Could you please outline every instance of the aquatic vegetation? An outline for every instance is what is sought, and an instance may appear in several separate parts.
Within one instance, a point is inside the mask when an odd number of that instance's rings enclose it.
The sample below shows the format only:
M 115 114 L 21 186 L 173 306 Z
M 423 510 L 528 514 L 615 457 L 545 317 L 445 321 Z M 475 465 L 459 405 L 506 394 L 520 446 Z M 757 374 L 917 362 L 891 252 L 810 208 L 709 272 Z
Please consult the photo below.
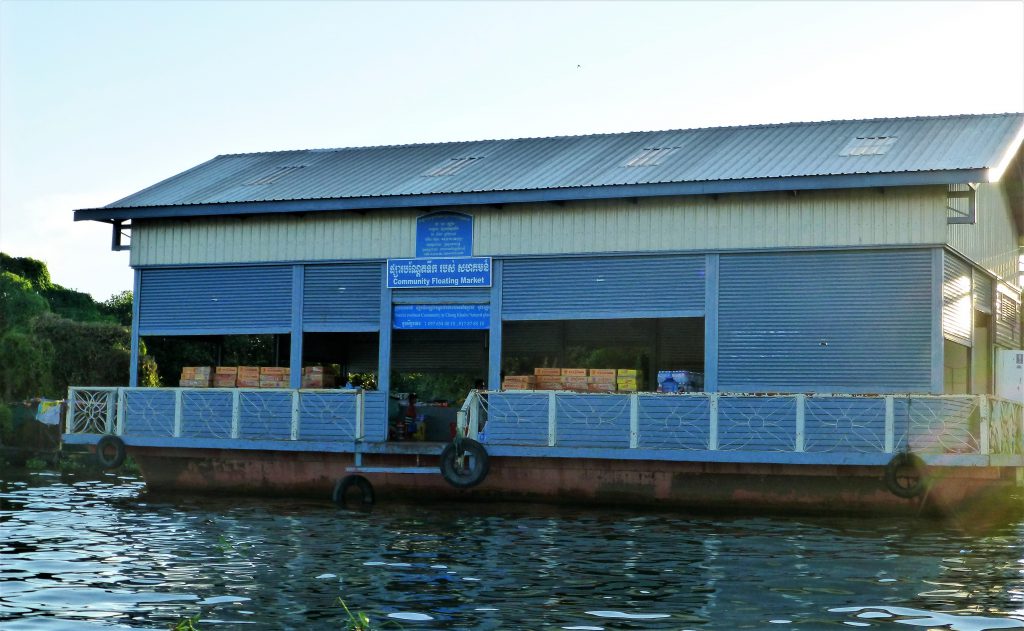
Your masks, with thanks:
M 32 471 L 37 471 L 45 469 L 47 467 L 47 463 L 45 460 L 37 458 L 29 458 L 25 463 L 25 468 Z
M 200 618 L 200 614 L 195 615 L 187 618 L 184 618 L 178 621 L 170 627 L 171 631 L 198 631 L 198 625 Z
M 364 612 L 352 612 L 343 599 L 339 596 L 338 603 L 344 610 L 348 618 L 345 622 L 345 627 L 346 631 L 372 631 L 372 626 L 369 618 Z

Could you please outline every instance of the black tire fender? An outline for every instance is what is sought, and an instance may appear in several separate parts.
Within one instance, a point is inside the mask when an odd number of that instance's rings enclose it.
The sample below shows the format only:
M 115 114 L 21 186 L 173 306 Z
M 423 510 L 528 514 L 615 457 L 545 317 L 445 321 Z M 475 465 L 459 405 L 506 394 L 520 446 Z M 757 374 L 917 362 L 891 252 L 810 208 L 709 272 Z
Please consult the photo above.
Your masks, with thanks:
M 483 482 L 489 472 L 489 457 L 483 445 L 473 439 L 461 438 L 446 446 L 440 457 L 440 469 L 442 477 L 450 484 L 455 487 L 464 489 L 473 487 Z
M 363 509 L 372 506 L 375 502 L 375 492 L 372 485 L 369 480 L 362 476 L 358 475 L 348 475 L 337 481 L 332 494 L 332 501 L 338 506 L 342 508 L 348 508 L 346 497 L 350 489 L 354 486 L 360 491 L 360 505 Z
M 124 463 L 126 456 L 126 446 L 124 442 L 120 437 L 112 435 L 105 435 L 97 441 L 95 451 L 96 459 L 100 466 L 106 469 L 115 469 L 119 467 Z
M 910 452 L 903 452 L 895 455 L 885 466 L 885 484 L 887 489 L 898 497 L 909 499 L 916 497 L 924 493 L 930 482 L 926 470 L 926 463 L 917 455 Z M 913 471 L 911 476 L 905 475 L 908 470 Z

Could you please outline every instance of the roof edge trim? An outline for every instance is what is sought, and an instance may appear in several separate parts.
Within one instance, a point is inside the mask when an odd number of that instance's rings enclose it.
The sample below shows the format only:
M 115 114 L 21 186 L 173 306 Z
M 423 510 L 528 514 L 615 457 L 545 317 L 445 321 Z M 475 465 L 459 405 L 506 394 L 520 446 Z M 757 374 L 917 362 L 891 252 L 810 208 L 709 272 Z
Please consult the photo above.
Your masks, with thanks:
M 74 211 L 74 221 L 94 220 L 99 221 L 134 219 L 203 217 L 267 214 L 434 207 L 495 204 L 556 202 L 673 196 L 906 186 L 940 185 L 986 181 L 987 169 L 976 169 L 931 171 L 925 172 L 814 176 L 697 182 L 682 182 L 540 189 L 347 198 L 311 199 L 113 208 L 78 209 Z
M 1013 159 L 1024 143 L 1024 123 L 1022 123 L 1012 141 L 1008 146 L 1004 154 L 994 167 L 989 168 L 987 182 L 994 183 L 999 181 Z

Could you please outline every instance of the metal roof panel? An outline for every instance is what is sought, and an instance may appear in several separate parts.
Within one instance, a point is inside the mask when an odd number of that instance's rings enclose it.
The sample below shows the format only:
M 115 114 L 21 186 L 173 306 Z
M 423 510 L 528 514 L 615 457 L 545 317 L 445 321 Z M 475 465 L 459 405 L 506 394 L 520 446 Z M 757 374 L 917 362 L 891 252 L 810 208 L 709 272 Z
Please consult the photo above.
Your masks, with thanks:
M 112 209 L 302 200 L 362 198 L 642 185 L 829 176 L 975 170 L 996 167 L 1024 125 L 1024 113 L 833 121 L 539 138 L 532 138 L 222 155 L 105 207 Z M 896 137 L 883 154 L 871 155 L 840 155 L 853 138 L 877 136 Z M 641 150 L 660 147 L 677 148 L 658 157 L 655 166 L 623 166 Z M 482 158 L 444 175 L 426 175 L 454 158 Z

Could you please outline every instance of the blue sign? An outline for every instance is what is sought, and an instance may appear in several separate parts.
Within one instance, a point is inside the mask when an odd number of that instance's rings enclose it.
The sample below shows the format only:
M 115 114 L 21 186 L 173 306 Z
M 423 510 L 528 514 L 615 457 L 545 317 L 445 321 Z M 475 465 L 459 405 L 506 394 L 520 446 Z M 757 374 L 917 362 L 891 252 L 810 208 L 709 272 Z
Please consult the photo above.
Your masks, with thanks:
M 424 258 L 472 257 L 472 243 L 473 221 L 471 216 L 463 214 L 445 212 L 422 216 L 417 219 L 416 238 L 416 257 Z
M 490 320 L 490 306 L 485 304 L 442 304 L 420 305 L 395 305 L 393 313 L 393 328 L 411 330 L 485 330 L 489 328 Z
M 397 288 L 490 287 L 492 262 L 490 257 L 468 257 L 460 258 L 389 259 L 387 263 L 387 288 Z

